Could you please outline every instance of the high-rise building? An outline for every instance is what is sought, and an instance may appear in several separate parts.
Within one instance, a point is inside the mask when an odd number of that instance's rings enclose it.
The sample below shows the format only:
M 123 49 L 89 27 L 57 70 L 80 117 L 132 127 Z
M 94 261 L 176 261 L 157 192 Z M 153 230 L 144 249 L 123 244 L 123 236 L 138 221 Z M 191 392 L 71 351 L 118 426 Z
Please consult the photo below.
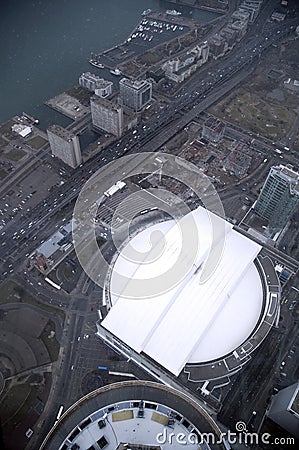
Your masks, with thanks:
M 112 87 L 113 83 L 109 81 L 103 79 L 96 75 L 89 72 L 86 72 L 81 74 L 79 78 L 79 85 L 87 89 L 96 93 L 96 95 L 100 96 L 101 97 L 105 97 L 109 96 L 112 92 Z
M 287 166 L 280 165 L 272 167 L 265 182 L 254 208 L 257 215 L 268 221 L 269 229 L 272 231 L 278 231 L 284 227 L 295 211 L 299 203 L 299 173 L 294 170 L 292 166 L 287 165 Z
M 274 396 L 268 413 L 268 417 L 283 428 L 292 434 L 299 439 L 299 382 L 281 390 Z
M 124 126 L 123 108 L 108 100 L 95 96 L 91 97 L 91 108 L 92 122 L 94 127 L 104 131 L 113 135 L 119 138 L 122 134 Z
M 73 133 L 67 130 L 60 126 L 56 125 L 53 125 L 48 128 L 47 133 L 50 146 L 53 155 L 59 158 L 71 167 L 74 168 L 81 164 L 82 160 L 79 138 Z
M 119 84 L 120 88 L 120 97 L 124 105 L 134 110 L 135 111 L 139 111 L 152 100 L 152 82 L 145 80 L 140 81 L 136 80 L 135 81 L 124 78 L 121 79 Z

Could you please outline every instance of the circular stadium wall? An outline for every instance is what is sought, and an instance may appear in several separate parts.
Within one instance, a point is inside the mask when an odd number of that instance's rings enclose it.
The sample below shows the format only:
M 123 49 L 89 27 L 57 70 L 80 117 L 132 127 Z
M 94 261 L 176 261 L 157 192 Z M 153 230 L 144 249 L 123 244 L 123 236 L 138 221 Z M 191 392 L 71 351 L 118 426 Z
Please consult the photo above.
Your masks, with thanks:
M 189 397 L 174 389 L 157 383 L 145 381 L 126 381 L 128 382 L 115 383 L 96 390 L 83 397 L 67 410 L 55 425 L 45 439 L 40 450 L 63 450 L 72 449 L 97 450 L 101 449 L 110 450 L 130 448 L 136 450 L 141 448 L 145 450 L 157 450 L 161 448 L 168 450 L 182 449 L 182 445 L 188 450 L 197 449 L 201 443 L 208 450 L 221 450 L 227 448 L 221 438 L 221 431 L 208 413 Z

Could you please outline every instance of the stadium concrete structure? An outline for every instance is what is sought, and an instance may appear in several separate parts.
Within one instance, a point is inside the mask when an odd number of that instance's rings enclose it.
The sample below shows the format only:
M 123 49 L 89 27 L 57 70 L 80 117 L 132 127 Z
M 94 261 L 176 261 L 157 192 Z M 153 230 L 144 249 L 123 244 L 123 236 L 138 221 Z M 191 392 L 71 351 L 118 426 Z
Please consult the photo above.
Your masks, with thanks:
M 63 450 L 72 449 L 97 450 L 101 449 L 110 450 L 123 449 L 162 450 L 176 450 L 181 449 L 183 445 L 186 450 L 197 448 L 204 448 L 208 450 L 222 450 L 231 448 L 221 437 L 221 431 L 208 413 L 200 406 L 186 395 L 172 388 L 157 383 L 146 381 L 128 381 L 113 384 L 97 389 L 79 400 L 62 415 L 45 439 L 40 450 Z
M 168 270 L 180 251 L 180 227 L 172 220 L 154 223 L 134 235 L 129 242 L 124 243 L 121 251 L 117 253 L 111 263 L 103 292 L 104 318 L 97 323 L 98 336 L 150 373 L 154 378 L 172 385 L 174 380 L 179 383 L 201 383 L 201 393 L 208 396 L 212 389 L 223 384 L 223 379 L 235 374 L 252 358 L 254 350 L 259 346 L 279 317 L 280 295 L 280 285 L 273 265 L 264 248 L 245 234 L 221 218 L 200 207 L 184 216 L 181 221 L 191 220 L 195 221 L 198 244 L 198 251 L 195 259 L 191 265 L 186 254 L 179 264 L 191 267 L 187 274 L 170 289 L 153 298 L 145 297 L 137 301 L 126 294 L 134 281 L 149 279 Z M 209 254 L 213 253 L 221 244 L 221 232 L 216 240 L 211 224 L 211 217 L 225 235 L 224 244 L 220 257 L 210 278 L 202 284 L 201 275 Z M 165 238 L 164 251 L 161 257 L 151 261 L 155 246 L 148 252 L 151 233 L 161 231 Z M 130 252 L 132 248 L 145 255 L 142 262 L 132 262 Z M 119 283 L 119 274 L 127 280 L 122 287 Z

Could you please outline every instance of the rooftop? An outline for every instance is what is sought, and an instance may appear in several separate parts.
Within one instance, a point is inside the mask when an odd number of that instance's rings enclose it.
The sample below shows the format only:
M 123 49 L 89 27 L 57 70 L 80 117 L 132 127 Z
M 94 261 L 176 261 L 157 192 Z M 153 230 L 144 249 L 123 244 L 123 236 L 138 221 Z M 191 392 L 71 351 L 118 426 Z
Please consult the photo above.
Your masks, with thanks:
M 75 137 L 75 134 L 72 132 L 64 128 L 59 125 L 54 125 L 56 124 L 49 126 L 48 131 L 68 141 Z
M 223 443 L 217 443 L 220 436 L 220 430 L 208 413 L 194 401 L 186 395 L 174 389 L 160 384 L 142 380 L 142 381 L 129 381 L 108 385 L 94 391 L 77 401 L 61 418 L 52 429 L 41 446 L 41 450 L 52 450 L 74 448 L 86 449 L 98 447 L 108 450 L 115 450 L 119 444 L 132 444 L 132 449 L 138 448 L 144 450 L 158 450 L 159 444 L 163 443 L 163 450 L 179 450 L 182 446 L 182 439 L 179 443 L 176 437 L 185 437 L 185 450 L 191 450 L 197 448 L 220 450 L 225 448 Z M 203 447 L 196 445 L 196 437 L 200 445 L 200 433 L 212 434 L 216 443 L 203 443 Z M 188 436 L 193 436 L 193 441 L 188 442 Z M 173 432 L 171 441 L 167 437 Z
M 129 87 L 136 89 L 140 89 L 151 84 L 148 80 L 133 80 L 125 78 L 123 78 L 120 80 L 120 84 L 125 85 L 126 85 Z
M 299 384 L 298 384 L 294 394 L 292 398 L 289 406 L 289 410 L 291 410 L 299 419 Z
M 272 170 L 277 172 L 280 173 L 285 180 L 290 183 L 291 187 L 291 191 L 297 195 L 299 194 L 299 174 L 298 172 L 294 170 L 293 166 L 289 165 L 285 166 L 283 165 L 279 165 L 281 166 L 276 166 L 272 167 Z
M 259 245 L 234 230 L 232 225 L 201 207 L 179 220 L 179 226 L 173 221 L 163 222 L 149 227 L 138 234 L 125 246 L 115 262 L 111 275 L 110 292 L 112 307 L 101 325 L 120 339 L 127 345 L 139 353 L 144 352 L 174 375 L 178 375 L 187 363 L 211 361 L 231 352 L 247 339 L 254 329 L 259 319 L 263 304 L 263 291 L 260 276 L 253 262 L 262 248 Z M 184 242 L 185 248 L 181 248 L 181 235 L 182 229 L 188 230 L 188 242 Z M 179 261 L 179 272 L 172 272 L 174 261 Z M 154 295 L 150 283 L 154 283 L 157 290 Z M 209 278 L 202 281 L 208 270 L 211 270 Z M 211 255 L 215 256 L 213 267 L 209 265 L 211 261 Z M 152 236 L 160 236 L 153 244 Z M 139 252 L 141 259 L 136 258 L 135 251 Z M 164 280 L 171 283 L 167 287 Z
M 114 102 L 110 100 L 95 95 L 91 97 L 91 104 L 101 105 L 102 106 L 110 110 L 118 111 L 122 109 L 121 106 L 118 105 Z

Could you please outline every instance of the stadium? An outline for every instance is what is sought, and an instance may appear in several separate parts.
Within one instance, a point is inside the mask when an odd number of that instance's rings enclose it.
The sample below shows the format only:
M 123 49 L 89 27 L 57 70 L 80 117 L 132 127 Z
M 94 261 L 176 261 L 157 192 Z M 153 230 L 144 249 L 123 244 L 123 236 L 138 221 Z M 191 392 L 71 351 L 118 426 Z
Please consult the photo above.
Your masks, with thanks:
M 127 381 L 109 385 L 98 389 L 83 397 L 69 408 L 55 424 L 45 439 L 40 450 L 64 450 L 71 449 L 98 450 L 104 448 L 108 450 L 124 450 L 128 448 L 138 450 L 181 449 L 183 444 L 185 449 L 204 448 L 208 450 L 222 450 L 230 448 L 217 425 L 208 413 L 188 396 L 172 388 L 157 383 L 146 381 Z
M 280 294 L 280 285 L 272 263 L 263 247 L 236 227 L 201 206 L 181 218 L 178 225 L 174 220 L 152 222 L 125 242 L 120 251 L 116 253 L 107 276 L 102 302 L 107 312 L 106 316 L 97 323 L 97 334 L 111 346 L 150 373 L 154 378 L 167 383 L 177 379 L 183 379 L 189 382 L 203 382 L 202 393 L 209 395 L 209 385 L 207 381 L 220 380 L 235 373 L 252 358 L 254 351 L 262 342 L 279 316 Z M 182 230 L 189 230 L 187 250 L 182 250 Z M 167 278 L 168 273 L 172 273 L 172 284 L 164 287 L 162 280 Z M 172 266 L 177 259 L 180 269 L 173 278 Z M 208 270 L 209 276 L 203 279 Z M 135 258 L 136 251 L 139 256 Z

